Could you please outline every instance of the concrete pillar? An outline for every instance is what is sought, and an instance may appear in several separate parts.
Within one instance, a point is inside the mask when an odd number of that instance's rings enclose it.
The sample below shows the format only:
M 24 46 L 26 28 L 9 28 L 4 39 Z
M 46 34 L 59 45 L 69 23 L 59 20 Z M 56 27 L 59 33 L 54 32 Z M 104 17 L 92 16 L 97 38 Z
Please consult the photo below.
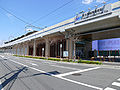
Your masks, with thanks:
M 74 62 L 76 58 L 76 41 L 74 39 Z
M 73 59 L 73 55 L 74 57 L 73 52 L 74 47 L 73 38 L 70 38 L 68 42 L 68 50 L 69 58 L 72 59 Z
M 34 39 L 33 50 L 33 56 L 36 56 L 36 39 Z
M 16 47 L 16 56 L 17 54 L 17 45 Z
M 55 55 L 57 58 L 57 41 L 55 44 Z
M 50 43 L 48 38 L 45 38 L 45 42 L 46 40 L 45 45 L 45 57 L 48 57 L 46 58 L 50 57 Z
M 25 44 L 23 44 L 23 54 L 25 57 Z
M 21 50 L 21 46 L 19 46 L 19 55 L 22 55 L 21 52 L 22 54 Z
M 92 42 L 86 42 L 84 49 L 85 53 L 85 58 L 88 59 L 89 57 L 89 51 L 93 50 L 92 49 Z M 97 56 L 97 52 L 95 52 L 94 56 L 95 54 L 95 58 Z
M 29 44 L 28 42 L 26 46 L 27 50 L 27 55 L 29 55 Z
M 70 40 L 66 39 L 66 51 L 68 51 L 68 47 L 69 41 Z

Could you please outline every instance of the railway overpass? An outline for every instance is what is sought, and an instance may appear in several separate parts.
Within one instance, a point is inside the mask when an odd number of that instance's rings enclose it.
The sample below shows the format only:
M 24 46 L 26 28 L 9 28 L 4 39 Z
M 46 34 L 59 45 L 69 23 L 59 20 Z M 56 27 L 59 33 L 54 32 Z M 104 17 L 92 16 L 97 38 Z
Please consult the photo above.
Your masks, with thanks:
M 92 41 L 97 40 L 109 39 L 114 38 L 120 38 L 120 1 L 118 1 L 118 2 L 110 4 L 108 4 L 90 11 L 86 12 L 79 13 L 77 16 L 70 19 L 57 24 L 46 28 L 41 30 L 42 31 L 35 32 L 29 35 L 25 35 L 22 37 L 13 40 L 8 42 L 2 46 L 1 47 L 1 51 L 14 54 L 21 55 L 44 56 L 42 57 L 56 57 L 60 58 L 61 57 L 78 58 L 78 57 L 87 59 L 92 57 L 92 55 L 90 54 L 92 51 Z M 94 54 L 94 56 L 97 57 L 97 52 L 95 49 Z

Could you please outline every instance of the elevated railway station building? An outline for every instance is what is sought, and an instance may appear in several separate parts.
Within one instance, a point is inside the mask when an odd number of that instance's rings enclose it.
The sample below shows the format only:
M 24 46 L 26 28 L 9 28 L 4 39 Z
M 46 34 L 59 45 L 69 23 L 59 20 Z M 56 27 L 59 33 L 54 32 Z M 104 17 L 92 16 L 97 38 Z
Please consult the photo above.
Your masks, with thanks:
M 18 55 L 28 55 L 35 56 L 50 57 L 54 57 L 58 58 L 67 57 L 72 58 L 70 59 L 77 58 L 89 59 L 92 57 L 101 58 L 105 57 L 106 58 L 120 58 L 120 1 L 113 3 L 104 5 L 101 7 L 96 8 L 87 12 L 82 12 L 80 13 L 76 16 L 70 19 L 64 21 L 52 26 L 45 28 L 40 31 L 34 32 L 28 35 L 23 35 L 23 36 L 7 42 L 2 46 L 1 45 L 1 49 L 3 52 L 10 53 Z

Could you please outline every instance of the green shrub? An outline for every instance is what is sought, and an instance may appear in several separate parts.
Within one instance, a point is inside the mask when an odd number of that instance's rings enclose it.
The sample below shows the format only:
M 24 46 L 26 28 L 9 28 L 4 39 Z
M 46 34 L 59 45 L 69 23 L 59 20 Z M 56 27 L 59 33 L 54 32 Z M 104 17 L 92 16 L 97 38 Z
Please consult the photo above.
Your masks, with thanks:
M 102 63 L 98 61 L 92 61 L 82 60 L 78 60 L 78 63 L 82 63 L 91 64 L 97 64 L 101 65 Z
M 70 61 L 68 59 L 64 59 L 61 61 L 68 62 Z
M 48 58 L 48 60 L 59 61 L 61 61 L 61 59 L 57 58 Z
M 80 63 L 93 64 L 97 64 L 101 65 L 102 63 L 98 61 L 91 61 L 83 60 L 81 59 L 75 62 L 71 59 L 67 60 L 69 59 L 65 59 L 61 60 L 60 58 L 48 58 L 48 59 L 44 57 L 39 57 L 27 56 L 14 55 L 12 56 L 21 57 L 32 58 L 36 59 L 40 59 L 49 60 L 58 61 L 69 62 Z

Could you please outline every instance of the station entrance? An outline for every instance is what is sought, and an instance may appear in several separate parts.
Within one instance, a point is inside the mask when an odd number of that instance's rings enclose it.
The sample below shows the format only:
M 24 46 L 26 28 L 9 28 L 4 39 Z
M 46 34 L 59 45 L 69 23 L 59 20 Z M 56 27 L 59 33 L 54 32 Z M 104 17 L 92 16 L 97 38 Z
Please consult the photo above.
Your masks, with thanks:
M 45 43 L 41 44 L 38 44 L 36 50 L 37 48 L 36 52 L 36 55 L 39 56 L 45 56 Z
M 33 46 L 29 46 L 29 55 L 33 55 Z
M 57 58 L 63 57 L 63 51 L 67 50 L 66 49 L 66 40 L 59 40 L 53 43 L 51 43 L 50 48 L 50 57 L 59 57 Z
M 85 53 L 84 49 L 85 47 L 85 43 L 83 42 L 76 42 L 76 57 L 77 59 L 81 58 L 85 58 Z

